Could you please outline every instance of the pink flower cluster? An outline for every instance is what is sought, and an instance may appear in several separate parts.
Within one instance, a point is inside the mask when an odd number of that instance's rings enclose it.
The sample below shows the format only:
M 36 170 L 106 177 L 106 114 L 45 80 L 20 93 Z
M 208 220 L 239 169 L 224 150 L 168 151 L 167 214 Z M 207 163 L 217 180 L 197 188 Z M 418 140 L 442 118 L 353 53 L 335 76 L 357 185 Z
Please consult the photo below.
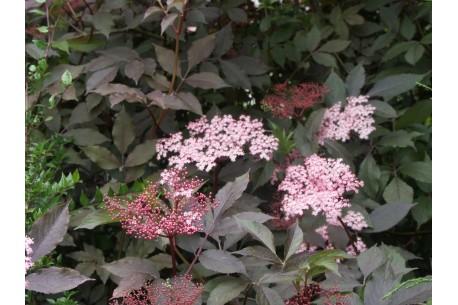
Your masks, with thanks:
M 341 111 L 341 102 L 336 103 L 326 111 L 316 137 L 319 144 L 323 146 L 325 139 L 346 141 L 349 140 L 351 131 L 356 132 L 359 136 L 360 139 L 367 139 L 370 133 L 376 129 L 372 126 L 375 121 L 372 116 L 376 108 L 373 106 L 368 104 L 368 96 L 359 96 L 357 97 L 351 97 L 347 98 L 347 104 L 343 111 Z
M 31 255 L 33 252 L 32 248 L 30 247 L 33 243 L 33 239 L 27 236 L 25 236 L 25 254 L 26 252 L 25 261 L 25 273 L 27 273 L 27 270 L 33 266 L 34 264 L 31 259 Z
M 329 305 L 348 305 L 351 303 L 346 300 L 349 295 L 342 295 L 342 293 L 335 288 L 330 290 L 325 290 L 320 287 L 318 283 L 312 283 L 303 287 L 300 292 L 285 302 L 285 305 L 308 305 L 315 304 L 316 299 L 320 298 L 320 304 Z
M 199 297 L 204 287 L 200 284 L 195 284 L 191 282 L 192 278 L 189 276 L 180 276 L 169 279 L 164 283 L 147 283 L 142 289 L 131 291 L 124 296 L 120 304 L 118 300 L 111 301 L 109 305 L 193 305 Z
M 305 210 L 311 209 L 313 215 L 324 214 L 328 223 L 333 224 L 338 224 L 337 217 L 342 216 L 342 209 L 350 206 L 349 200 L 343 197 L 345 192 L 353 191 L 358 192 L 358 188 L 363 186 L 363 182 L 359 180 L 350 170 L 349 166 L 342 163 L 342 159 L 322 158 L 315 154 L 305 159 L 304 165 L 299 165 L 289 166 L 286 170 L 286 176 L 277 189 L 284 192 L 282 203 L 282 209 L 287 219 L 288 218 L 302 215 Z
M 272 111 L 274 116 L 277 117 L 284 118 L 291 117 L 296 114 L 296 110 L 304 110 L 311 107 L 322 100 L 323 95 L 329 91 L 329 89 L 323 85 L 311 83 L 304 83 L 289 88 L 286 81 L 285 83 L 276 84 L 273 89 L 273 92 L 262 101 L 262 105 L 266 108 Z
M 176 133 L 165 139 L 161 139 L 157 142 L 156 149 L 158 153 L 158 159 L 165 158 L 170 154 L 169 159 L 169 164 L 181 169 L 187 164 L 195 163 L 199 170 L 209 171 L 216 165 L 218 160 L 229 159 L 233 162 L 238 156 L 242 156 L 246 153 L 245 148 L 253 155 L 256 155 L 263 159 L 269 160 L 273 152 L 278 146 L 278 141 L 274 136 L 266 135 L 262 125 L 262 122 L 245 115 L 240 116 L 239 120 L 234 119 L 231 115 L 213 117 L 210 123 L 205 116 L 188 124 L 187 129 L 189 133 L 189 138 L 185 139 L 181 132 Z
M 201 193 L 193 193 L 201 186 L 202 181 L 198 179 L 187 179 L 185 170 L 172 169 L 166 170 L 161 174 L 161 180 L 156 183 L 150 183 L 140 195 L 134 201 L 119 200 L 118 198 L 106 196 L 105 198 L 106 208 L 113 219 L 120 220 L 123 228 L 127 230 L 127 234 L 133 234 L 138 238 L 151 239 L 159 236 L 171 238 L 179 234 L 186 234 L 190 235 L 196 232 L 203 230 L 202 217 L 211 207 L 215 207 L 217 203 L 213 202 L 210 198 Z
M 281 198 L 272 205 L 272 215 L 278 218 L 273 222 L 273 226 L 282 227 L 289 227 L 297 218 L 302 216 L 305 210 L 310 210 L 313 216 L 323 215 L 329 225 L 342 226 L 339 220 L 339 217 L 345 225 L 355 231 L 359 231 L 368 226 L 363 215 L 361 213 L 350 210 L 342 217 L 343 209 L 351 206 L 348 199 L 344 197 L 344 194 L 351 191 L 358 192 L 358 188 L 363 186 L 363 182 L 358 179 L 350 170 L 349 166 L 342 163 L 341 159 L 322 158 L 316 154 L 304 159 L 304 165 L 292 165 L 287 167 L 286 172 L 286 176 L 277 189 L 283 193 Z M 327 229 L 327 225 L 317 228 L 316 232 L 322 236 L 326 243 L 326 248 L 329 249 L 335 248 L 329 240 Z M 319 248 L 315 245 L 309 244 L 304 242 L 297 252 L 313 252 Z M 360 252 L 365 250 L 365 245 L 361 239 L 358 239 L 356 246 Z M 351 245 L 347 250 L 348 253 L 355 253 L 354 249 Z

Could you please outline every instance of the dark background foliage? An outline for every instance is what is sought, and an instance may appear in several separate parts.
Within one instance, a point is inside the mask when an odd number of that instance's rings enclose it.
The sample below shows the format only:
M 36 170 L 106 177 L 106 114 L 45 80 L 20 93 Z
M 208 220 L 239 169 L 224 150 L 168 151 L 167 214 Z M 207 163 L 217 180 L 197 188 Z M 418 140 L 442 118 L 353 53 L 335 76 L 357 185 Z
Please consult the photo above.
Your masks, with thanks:
M 26 59 L 27 95 L 26 129 L 26 233 L 43 213 L 62 202 L 69 202 L 70 217 L 69 230 L 56 250 L 35 267 L 66 266 L 94 279 L 78 287 L 73 299 L 83 304 L 107 304 L 121 277 L 103 266 L 126 257 L 148 258 L 165 278 L 170 274 L 166 242 L 160 238 L 149 242 L 132 239 L 99 210 L 104 194 L 128 195 L 141 191 L 146 181 L 157 179 L 159 171 L 168 165 L 155 159 L 156 140 L 183 129 L 186 124 L 202 115 L 231 114 L 235 116 L 245 113 L 263 120 L 279 139 L 281 148 L 273 161 L 255 163 L 252 158 L 245 157 L 223 167 L 219 176 L 221 187 L 250 170 L 250 181 L 239 205 L 251 202 L 245 210 L 268 213 L 275 187 L 269 184 L 274 162 L 281 162 L 294 146 L 305 157 L 317 152 L 336 158 L 342 158 L 365 183 L 363 190 L 351 199 L 353 205 L 365 213 L 373 226 L 359 234 L 369 246 L 378 245 L 388 259 L 401 254 L 404 264 L 397 265 L 404 280 L 431 275 L 432 183 L 432 113 L 431 84 L 432 26 L 430 1 L 371 0 L 361 1 L 264 1 L 258 9 L 249 1 L 190 1 L 177 36 L 172 25 L 180 27 L 180 1 L 170 5 L 168 13 L 161 12 L 156 1 L 30 1 L 26 2 Z M 376 130 L 367 142 L 354 138 L 348 142 L 327 141 L 324 147 L 318 147 L 312 136 L 321 122 L 317 118 L 320 109 L 359 94 L 371 95 L 371 104 L 375 106 Z M 325 84 L 330 90 L 322 103 L 309 110 L 298 120 L 275 118 L 260 105 L 274 85 L 287 81 L 296 84 L 311 82 Z M 215 271 L 200 265 L 199 272 L 208 280 L 205 299 L 223 280 L 243 290 L 248 286 L 239 283 L 240 277 L 215 277 Z M 193 244 L 201 237 L 194 235 L 177 241 L 187 258 L 192 260 Z M 234 240 L 234 245 L 223 249 L 235 252 L 251 241 L 246 235 Z M 29 292 L 27 301 L 31 304 L 47 304 L 43 295 Z M 358 294 L 366 304 L 373 304 L 367 298 L 376 278 L 376 269 L 366 287 L 366 295 Z M 283 248 L 284 231 L 273 231 L 277 249 Z M 271 295 L 272 285 L 256 290 L 256 295 Z M 306 235 L 311 229 L 303 219 L 301 229 Z M 279 283 L 276 291 L 285 299 L 289 292 L 281 292 Z M 343 274 L 354 267 L 344 265 Z M 252 294 L 251 304 L 259 297 Z M 335 238 L 342 238 L 341 231 Z

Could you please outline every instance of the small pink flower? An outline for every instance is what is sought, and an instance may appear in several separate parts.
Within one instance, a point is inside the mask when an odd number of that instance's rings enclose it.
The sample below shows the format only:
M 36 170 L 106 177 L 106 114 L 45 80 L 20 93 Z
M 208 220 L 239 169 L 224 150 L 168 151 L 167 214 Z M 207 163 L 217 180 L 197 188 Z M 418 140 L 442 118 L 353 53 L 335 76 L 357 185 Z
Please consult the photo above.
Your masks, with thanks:
M 31 255 L 33 252 L 32 248 L 29 246 L 33 244 L 33 239 L 27 236 L 25 236 L 25 254 L 26 252 L 25 261 L 25 273 L 27 273 L 27 270 L 31 268 L 34 264 L 31 259 Z
M 204 194 L 194 192 L 201 186 L 202 181 L 198 179 L 187 179 L 185 170 L 174 169 L 166 170 L 161 174 L 161 180 L 156 183 L 150 183 L 143 192 L 134 201 L 120 200 L 117 198 L 107 196 L 105 200 L 107 209 L 113 219 L 120 220 L 123 228 L 127 230 L 127 234 L 133 234 L 138 238 L 151 239 L 159 236 L 168 237 L 173 237 L 179 234 L 185 234 L 190 235 L 196 232 L 203 230 L 203 225 L 201 221 L 202 216 L 212 207 L 216 207 L 217 204 Z
M 217 163 L 217 161 L 227 159 L 234 162 L 237 157 L 245 155 L 248 152 L 262 159 L 270 160 L 272 153 L 278 148 L 278 141 L 274 136 L 266 135 L 261 121 L 243 115 L 237 120 L 233 119 L 231 115 L 215 116 L 209 123 L 207 118 L 203 117 L 187 125 L 187 129 L 189 133 L 189 137 L 185 139 L 181 132 L 173 134 L 168 138 L 157 141 L 156 149 L 158 153 L 158 159 L 168 157 L 169 164 L 181 169 L 187 164 L 195 163 L 199 170 L 210 171 Z
M 169 279 L 164 283 L 157 282 L 148 283 L 141 289 L 132 291 L 125 294 L 120 304 L 118 300 L 111 301 L 109 305 L 193 305 L 199 297 L 204 287 L 200 284 L 195 284 L 190 280 L 192 280 L 191 276 L 181 276 Z
M 324 141 L 327 139 L 333 140 L 348 141 L 350 137 L 351 130 L 358 134 L 360 139 L 367 139 L 370 133 L 376 129 L 373 125 L 375 121 L 372 116 L 376 108 L 368 103 L 368 96 L 359 96 L 357 97 L 351 97 L 347 98 L 347 104 L 343 111 L 341 111 L 341 102 L 336 103 L 326 111 L 316 137 L 317 140 L 320 145 L 324 145 Z
M 315 104 L 321 102 L 323 95 L 329 91 L 329 89 L 323 85 L 311 83 L 304 83 L 289 88 L 287 82 L 276 84 L 273 89 L 273 92 L 262 101 L 262 105 L 273 112 L 273 116 L 283 118 L 291 117 L 299 111 L 310 108 Z

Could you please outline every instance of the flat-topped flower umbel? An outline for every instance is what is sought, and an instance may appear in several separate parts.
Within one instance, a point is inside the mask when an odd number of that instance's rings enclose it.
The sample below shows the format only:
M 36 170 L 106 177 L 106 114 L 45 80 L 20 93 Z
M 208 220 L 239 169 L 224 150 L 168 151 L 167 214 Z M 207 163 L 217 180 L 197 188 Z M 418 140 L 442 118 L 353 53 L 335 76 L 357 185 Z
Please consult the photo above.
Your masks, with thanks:
M 161 175 L 161 180 L 156 183 L 150 183 L 140 195 L 132 201 L 123 200 L 113 197 L 105 196 L 106 207 L 112 218 L 120 220 L 123 228 L 127 230 L 127 234 L 132 234 L 138 238 L 151 239 L 159 236 L 172 238 L 179 234 L 185 234 L 190 235 L 196 232 L 203 230 L 202 217 L 211 207 L 215 207 L 217 204 L 204 194 L 195 192 L 201 185 L 202 181 L 198 179 L 187 179 L 185 171 L 176 169 L 165 170 Z
M 169 155 L 169 164 L 181 169 L 187 164 L 195 163 L 198 169 L 209 172 L 217 164 L 217 160 L 229 159 L 233 162 L 238 156 L 242 156 L 248 153 L 257 156 L 262 159 L 270 160 L 272 153 L 278 148 L 278 141 L 273 135 L 266 135 L 261 121 L 243 115 L 237 120 L 230 115 L 214 116 L 209 123 L 207 118 L 203 117 L 187 125 L 187 129 L 190 137 L 185 139 L 182 132 L 175 133 L 168 138 L 160 139 L 157 144 L 156 149 L 158 153 L 158 159 L 165 158 Z
M 375 121 L 372 116 L 376 108 L 368 103 L 369 96 L 360 96 L 356 97 L 351 97 L 347 98 L 347 104 L 341 112 L 341 103 L 340 101 L 328 109 L 326 111 L 316 137 L 319 144 L 323 146 L 325 139 L 334 140 L 339 140 L 344 142 L 349 140 L 351 131 L 353 131 L 358 134 L 360 139 L 368 139 L 369 134 L 376 129 L 373 125 Z

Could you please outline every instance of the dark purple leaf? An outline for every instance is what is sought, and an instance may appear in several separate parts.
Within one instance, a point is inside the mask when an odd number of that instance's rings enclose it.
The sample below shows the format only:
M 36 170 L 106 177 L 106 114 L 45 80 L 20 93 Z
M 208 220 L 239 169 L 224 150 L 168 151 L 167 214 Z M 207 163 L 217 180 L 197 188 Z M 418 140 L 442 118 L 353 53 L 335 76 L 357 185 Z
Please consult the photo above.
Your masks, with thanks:
M 127 257 L 102 266 L 104 268 L 113 274 L 124 278 L 132 276 L 134 274 L 141 273 L 151 275 L 155 277 L 159 277 L 159 273 L 154 263 L 150 260 L 136 257 Z
M 109 83 L 115 79 L 118 69 L 117 65 L 114 67 L 110 67 L 96 72 L 91 75 L 86 82 L 86 92 L 89 92 L 98 87 L 105 84 Z
M 218 89 L 230 86 L 227 84 L 216 74 L 208 72 L 202 72 L 200 73 L 196 73 L 185 79 L 185 83 L 193 87 L 196 87 L 204 89 Z
M 84 276 L 75 270 L 68 268 L 49 267 L 45 269 L 38 273 L 34 273 L 29 275 L 25 278 L 28 284 L 26 289 L 46 294 L 52 294 L 61 292 L 72 289 L 87 281 L 91 281 L 94 280 Z
M 132 142 L 135 138 L 135 127 L 132 119 L 128 113 L 126 112 L 124 106 L 116 118 L 114 122 L 112 133 L 114 143 L 116 147 L 123 156 L 126 152 L 128 147 Z
M 135 273 L 128 277 L 122 278 L 118 285 L 118 286 L 113 292 L 112 298 L 117 298 L 122 297 L 127 293 L 128 293 L 133 290 L 139 289 L 143 286 L 146 281 L 152 279 L 152 277 L 146 274 L 142 273 Z
M 215 43 L 216 37 L 214 33 L 203 38 L 197 40 L 192 43 L 187 53 L 188 59 L 188 70 L 190 70 L 205 59 L 208 58 L 213 51 L 215 47 Z
M 42 215 L 32 226 L 32 228 L 28 236 L 33 239 L 33 243 L 31 246 L 33 252 L 31 258 L 32 262 L 35 262 L 53 250 L 56 246 L 56 245 L 62 241 L 67 231 L 68 225 L 70 220 L 68 208 L 69 203 L 65 203 L 52 208 Z
M 144 72 L 144 65 L 141 61 L 135 60 L 134 61 L 128 62 L 125 66 L 124 70 L 127 77 L 131 78 L 137 84 L 140 77 Z

